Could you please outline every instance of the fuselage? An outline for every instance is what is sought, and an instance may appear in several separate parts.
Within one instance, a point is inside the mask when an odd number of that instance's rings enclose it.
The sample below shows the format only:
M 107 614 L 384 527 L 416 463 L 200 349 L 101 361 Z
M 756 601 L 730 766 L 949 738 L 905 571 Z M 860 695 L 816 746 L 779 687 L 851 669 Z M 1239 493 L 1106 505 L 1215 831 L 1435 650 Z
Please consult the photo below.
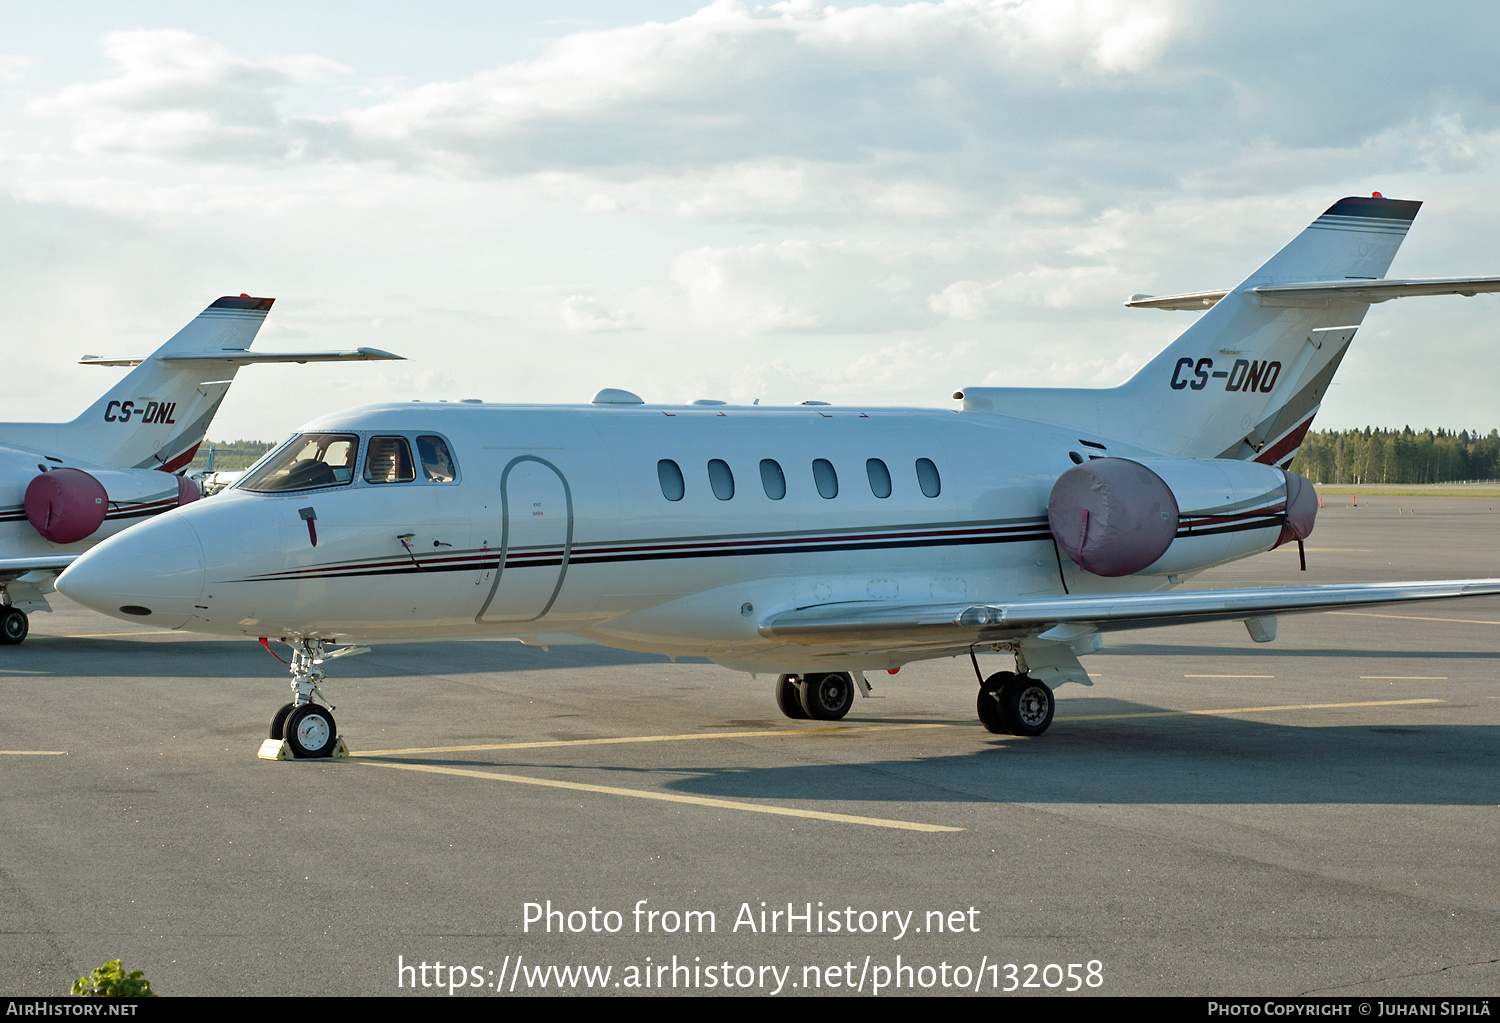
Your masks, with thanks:
M 357 438 L 358 457 L 339 480 L 288 492 L 258 493 L 239 485 L 115 539 L 70 571 L 64 587 L 87 588 L 90 564 L 135 560 L 156 579 L 121 595 L 89 600 L 95 607 L 168 627 L 236 635 L 375 641 L 438 636 L 510 636 L 541 643 L 590 642 L 677 655 L 697 655 L 755 670 L 801 670 L 818 654 L 762 639 L 758 625 L 782 610 L 849 601 L 954 601 L 1161 588 L 1166 574 L 1110 580 L 1090 575 L 1057 555 L 1047 521 L 1048 494 L 1059 474 L 1088 455 L 1150 456 L 1125 444 L 995 415 L 903 408 L 692 406 L 513 406 L 413 403 L 356 408 L 308 423 L 297 435 Z M 381 481 L 392 438 L 403 438 L 408 452 L 439 437 L 453 461 L 452 480 Z M 895 648 L 839 653 L 843 668 L 895 667 L 924 654 Z M 1276 530 L 1269 525 L 1258 549 L 1270 547 Z

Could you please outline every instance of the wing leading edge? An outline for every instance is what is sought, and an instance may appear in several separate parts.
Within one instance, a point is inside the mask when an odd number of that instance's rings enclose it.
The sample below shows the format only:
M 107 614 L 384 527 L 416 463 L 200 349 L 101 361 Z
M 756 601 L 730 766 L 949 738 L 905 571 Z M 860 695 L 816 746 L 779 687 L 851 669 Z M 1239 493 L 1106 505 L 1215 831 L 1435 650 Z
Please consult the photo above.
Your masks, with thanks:
M 1045 633 L 1060 626 L 1081 627 L 1100 632 L 1199 622 L 1235 620 L 1381 604 L 1500 594 L 1500 579 L 1484 579 L 1253 588 L 1076 596 L 990 603 L 937 603 L 897 605 L 886 602 L 868 601 L 815 605 L 784 613 L 760 625 L 759 634 L 768 639 L 802 645 L 834 643 L 963 647 L 976 643 L 1016 640 L 1030 636 L 1048 638 Z

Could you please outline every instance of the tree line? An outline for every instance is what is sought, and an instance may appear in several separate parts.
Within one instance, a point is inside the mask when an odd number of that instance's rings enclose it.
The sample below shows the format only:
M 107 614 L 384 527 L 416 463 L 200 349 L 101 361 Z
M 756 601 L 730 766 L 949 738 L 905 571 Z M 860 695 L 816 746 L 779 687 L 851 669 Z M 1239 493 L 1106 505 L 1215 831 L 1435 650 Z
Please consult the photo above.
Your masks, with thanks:
M 1451 432 L 1443 429 L 1415 432 L 1408 426 L 1400 430 L 1374 429 L 1308 432 L 1290 469 L 1316 483 L 1343 484 L 1418 484 L 1500 479 L 1500 430 L 1492 429 L 1487 435 L 1469 431 Z

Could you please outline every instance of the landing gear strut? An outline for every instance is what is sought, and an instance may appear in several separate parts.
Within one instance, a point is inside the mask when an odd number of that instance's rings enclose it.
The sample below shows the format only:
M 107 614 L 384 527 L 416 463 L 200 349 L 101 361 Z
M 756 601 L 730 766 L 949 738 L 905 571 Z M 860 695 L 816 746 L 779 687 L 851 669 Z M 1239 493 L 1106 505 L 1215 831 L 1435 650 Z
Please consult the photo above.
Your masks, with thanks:
M 336 724 L 330 708 L 313 703 L 314 695 L 322 696 L 318 683 L 326 677 L 322 665 L 324 656 L 322 640 L 292 640 L 291 685 L 294 695 L 293 702 L 280 708 L 271 721 L 270 739 L 285 739 L 296 758 L 326 758 L 332 754 L 338 739 Z
M 1044 683 L 1030 677 L 1009 672 L 998 672 L 983 681 L 977 700 L 978 717 L 989 732 L 1033 737 L 1043 734 L 1051 724 L 1055 710 L 1055 699 L 1051 689 Z
M 13 645 L 21 643 L 26 637 L 29 631 L 29 619 L 23 611 L 13 606 L 6 605 L 0 608 L 0 645 Z

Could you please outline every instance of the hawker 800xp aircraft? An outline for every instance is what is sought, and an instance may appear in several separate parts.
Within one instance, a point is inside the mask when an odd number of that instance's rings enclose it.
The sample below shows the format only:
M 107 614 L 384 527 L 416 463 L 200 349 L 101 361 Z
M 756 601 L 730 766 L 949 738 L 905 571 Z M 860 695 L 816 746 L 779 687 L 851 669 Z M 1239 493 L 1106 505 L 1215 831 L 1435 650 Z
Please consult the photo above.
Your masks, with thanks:
M 1123 386 L 1105 390 L 965 388 L 962 410 L 804 406 L 649 405 L 628 391 L 604 390 L 589 404 L 556 407 L 429 403 L 366 406 L 314 420 L 217 498 L 178 509 L 104 543 L 71 565 L 57 584 L 67 595 L 112 616 L 174 628 L 291 643 L 294 701 L 277 712 L 270 730 L 300 756 L 327 756 L 337 743 L 333 715 L 314 698 L 335 644 L 444 636 L 505 636 L 543 643 L 590 642 L 659 654 L 704 656 L 731 668 L 776 675 L 775 696 L 788 717 L 841 718 L 868 671 L 981 648 L 1013 650 L 1017 668 L 980 682 L 978 714 L 990 731 L 1037 736 L 1051 723 L 1056 685 L 1089 681 L 1078 656 L 1100 649 L 1104 632 L 1183 622 L 1243 620 L 1255 641 L 1273 640 L 1280 613 L 1500 592 L 1500 579 L 1175 592 L 1191 573 L 1302 539 L 1312 530 L 1318 502 L 1308 482 L 1286 470 L 1370 304 L 1403 295 L 1500 290 L 1500 277 L 1425 282 L 1382 279 L 1420 204 L 1377 197 L 1342 199 L 1234 290 L 1137 303 L 1208 308 L 1201 318 Z
M 64 423 L 0 423 L 0 644 L 20 644 L 29 632 L 28 612 L 49 609 L 46 599 L 54 577 L 87 548 L 133 524 L 199 498 L 196 484 L 178 474 L 191 462 L 239 367 L 253 363 L 333 361 L 400 358 L 377 350 L 264 353 L 247 351 L 275 300 L 243 296 L 219 298 L 149 357 L 116 359 L 84 356 L 85 365 L 136 367 L 73 421 Z

